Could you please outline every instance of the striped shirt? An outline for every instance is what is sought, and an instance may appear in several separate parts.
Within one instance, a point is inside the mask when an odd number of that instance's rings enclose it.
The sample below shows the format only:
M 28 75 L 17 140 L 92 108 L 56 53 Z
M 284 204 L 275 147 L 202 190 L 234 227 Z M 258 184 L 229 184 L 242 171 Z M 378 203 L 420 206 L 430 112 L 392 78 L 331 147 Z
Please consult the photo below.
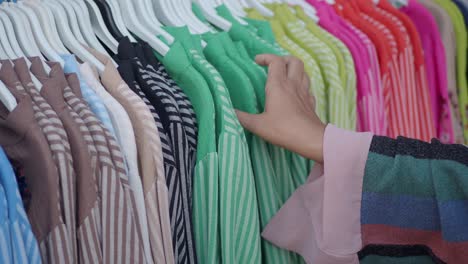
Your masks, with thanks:
M 192 210 L 193 172 L 195 156 L 195 152 L 190 150 L 188 139 L 182 121 L 179 111 L 178 105 L 168 83 L 149 67 L 145 67 L 137 57 L 133 57 L 132 62 L 133 68 L 137 71 L 136 78 L 143 92 L 159 114 L 161 124 L 167 132 L 167 136 L 166 140 L 170 140 L 170 144 L 166 145 L 172 147 L 173 159 L 177 174 L 171 175 L 167 175 L 166 179 L 169 189 L 175 191 L 171 194 L 171 215 L 172 223 L 176 219 L 175 224 L 178 226 L 176 230 L 182 230 L 173 235 L 174 244 L 179 248 L 177 252 L 176 261 L 186 263 L 193 263 L 197 262 L 193 235 Z M 181 209 L 183 219 L 175 217 Z M 186 255 L 180 253 L 186 251 Z
M 8 221 L 5 226 L 7 226 L 9 230 L 10 234 L 4 233 L 5 238 L 6 237 L 10 236 L 11 242 L 11 262 L 6 261 L 2 261 L 2 263 L 41 263 L 41 259 L 37 242 L 32 230 L 31 225 L 25 211 L 19 191 L 16 176 L 4 150 L 0 148 L 0 183 L 4 188 L 8 207 L 3 211 L 8 213 Z M 7 256 L 2 253 L 1 256 Z
M 120 149 L 124 156 L 124 160 L 126 172 L 129 178 L 129 183 L 135 197 L 135 209 L 138 215 L 138 227 L 141 228 L 142 241 L 146 259 L 152 259 L 149 247 L 148 226 L 146 218 L 146 212 L 143 192 L 140 174 L 138 168 L 137 148 L 135 140 L 135 133 L 129 116 L 122 105 L 113 97 L 108 93 L 102 85 L 96 78 L 91 68 L 86 65 L 82 65 L 80 68 L 83 78 L 102 100 L 102 101 L 108 110 L 111 121 L 116 133 L 116 138 L 119 143 Z
M 49 145 L 36 120 L 32 102 L 29 96 L 13 91 L 18 103 L 15 109 L 8 114 L 3 113 L 0 122 L 0 143 L 13 164 L 24 174 L 30 194 L 30 198 L 25 208 L 31 225 L 34 236 L 27 235 L 30 240 L 25 240 L 27 258 L 33 263 L 54 263 L 73 263 L 73 257 L 71 253 L 71 242 L 68 236 L 68 230 L 63 221 L 60 202 L 60 182 L 58 172 Z M 8 86 L 18 84 L 14 77 L 15 75 L 11 65 L 2 62 L 2 68 L 0 72 L 0 79 Z M 39 250 L 35 250 L 32 243 L 34 237 L 38 240 Z M 7 72 L 5 67 L 10 68 Z
M 253 84 L 245 72 L 239 65 L 248 65 L 248 61 L 241 60 L 236 63 L 231 58 L 241 58 L 233 45 L 232 41 L 226 33 L 219 33 L 211 39 L 208 40 L 204 52 L 208 60 L 216 69 L 209 65 L 205 75 L 207 80 L 211 79 L 212 93 L 217 100 L 215 102 L 221 104 L 223 108 L 234 108 L 253 113 L 259 113 L 257 102 L 254 91 Z M 260 138 L 250 133 L 246 132 L 246 137 L 249 148 L 250 159 L 255 182 L 259 212 L 260 228 L 264 227 L 282 204 L 279 188 L 279 184 L 280 180 L 275 173 L 272 161 L 269 154 L 268 144 Z M 267 263 L 289 263 L 293 262 L 293 255 L 286 251 L 281 250 L 265 240 L 261 241 L 263 261 Z M 209 76 L 222 76 L 225 82 L 225 90 L 220 92 L 215 78 Z M 265 74 L 263 71 L 264 81 L 266 81 Z M 237 120 L 232 119 L 236 121 L 236 125 L 240 126 Z M 220 73 L 213 74 L 216 70 Z M 286 180 L 281 180 L 281 182 L 286 182 Z M 258 77 L 262 78 L 262 74 Z
M 164 168 L 160 138 L 158 136 L 158 130 L 150 111 L 146 105 L 128 86 L 122 79 L 117 70 L 109 58 L 93 50 L 90 51 L 105 65 L 105 70 L 101 77 L 104 86 L 109 93 L 125 108 L 131 119 L 133 127 L 135 131 L 138 155 L 140 162 L 140 170 L 145 198 L 148 224 L 148 229 L 152 234 L 148 236 L 152 249 L 157 251 L 152 257 L 160 260 L 162 255 L 167 258 L 166 262 L 171 262 L 170 256 L 166 256 L 165 243 L 171 240 L 167 237 L 169 234 L 169 207 L 167 201 L 167 191 L 164 177 L 165 173 Z
M 165 178 L 173 180 L 179 177 L 177 168 L 175 161 L 171 143 L 168 137 L 167 133 L 162 124 L 159 116 L 154 107 L 143 92 L 134 75 L 133 74 L 132 62 L 128 61 L 119 60 L 119 67 L 118 69 L 122 77 L 133 91 L 135 93 L 141 98 L 150 112 L 158 129 L 159 134 L 158 135 L 160 139 L 164 164 Z M 175 263 L 174 254 L 174 241 L 172 240 L 172 236 L 168 235 L 162 243 L 164 246 L 164 252 L 157 248 L 158 244 L 157 242 L 158 237 L 150 237 L 153 254 L 157 262 L 167 263 Z M 168 213 L 170 217 L 171 206 L 169 204 L 169 211 L 165 213 Z M 152 235 L 156 235 L 156 233 L 152 233 Z
M 219 184 L 219 206 L 221 249 L 221 259 L 226 263 L 258 263 L 262 260 L 260 245 L 257 198 L 254 179 L 246 139 L 242 129 L 233 110 L 225 84 L 219 73 L 203 56 L 197 49 L 187 46 L 186 51 L 194 66 L 202 75 L 208 83 L 215 103 L 216 114 L 216 122 L 218 126 Z
M 85 255 L 87 261 L 91 263 L 146 263 L 144 251 L 141 242 L 135 205 L 134 196 L 131 189 L 124 165 L 124 159 L 119 146 L 114 138 L 98 119 L 83 100 L 76 96 L 72 89 L 66 89 L 64 95 L 65 98 L 70 107 L 75 110 L 85 123 L 91 133 L 92 138 L 98 152 L 98 161 L 100 172 L 100 177 L 97 182 L 97 187 L 100 194 L 99 199 L 100 207 L 102 210 L 97 218 L 102 220 L 98 223 L 99 230 L 98 231 L 101 237 L 102 257 L 97 255 L 93 248 L 91 243 L 86 250 L 92 254 Z M 131 249 L 128 245 L 132 245 Z M 102 258 L 102 262 L 98 259 Z
M 82 120 L 78 115 L 70 106 L 66 104 L 63 94 L 65 90 L 69 90 L 67 81 L 62 69 L 58 63 L 49 63 L 51 70 L 49 77 L 45 72 L 40 59 L 36 57 L 30 59 L 32 63 L 31 68 L 31 72 L 44 84 L 40 92 L 56 111 L 63 123 L 69 137 L 76 174 L 77 224 L 77 251 L 78 261 L 83 261 L 88 253 L 86 249 L 90 243 L 92 246 L 92 250 L 101 254 L 101 246 L 97 243 L 99 240 L 96 223 L 97 223 L 98 207 L 97 180 L 99 176 L 97 173 L 97 153 L 89 131 Z
M 13 263 L 12 248 L 11 250 L 12 244 L 10 233 L 11 228 L 9 223 L 8 214 L 8 205 L 6 196 L 5 189 L 1 183 L 0 185 L 0 261 L 3 263 Z
M 78 198 L 81 199 L 85 196 L 86 202 L 80 202 L 79 205 L 78 221 L 79 225 L 77 228 L 78 258 L 80 262 L 102 261 L 102 246 L 100 242 L 100 220 L 101 210 L 99 201 L 100 201 L 98 190 L 98 181 L 102 175 L 98 163 L 98 153 L 97 148 L 94 144 L 93 138 L 91 132 L 82 118 L 71 106 L 67 104 L 67 109 L 68 107 L 75 123 L 78 124 L 87 148 L 90 158 L 91 175 L 93 175 L 91 183 L 85 181 L 81 181 L 82 184 L 78 185 L 79 190 L 86 192 L 86 195 L 82 195 Z M 79 90 L 79 81 L 75 75 L 76 80 L 68 80 L 70 87 L 65 87 L 63 91 L 64 100 L 72 92 L 70 86 L 77 85 Z M 91 189 L 87 183 L 91 184 L 92 188 Z
M 208 87 L 206 82 L 200 74 L 193 67 L 180 42 L 174 42 L 168 54 L 161 59 L 174 81 L 179 85 L 190 100 L 197 117 L 198 127 L 196 162 L 194 170 L 193 195 L 193 212 L 194 236 L 197 253 L 198 262 L 203 263 L 217 263 L 221 262 L 221 257 L 219 245 L 219 208 L 218 203 L 219 183 L 218 176 L 219 172 L 218 167 L 218 156 L 216 152 L 215 114 L 213 101 Z
M 14 61 L 15 71 L 21 83 L 17 83 L 16 90 L 24 94 L 28 93 L 32 100 L 36 119 L 49 144 L 50 149 L 59 173 L 60 179 L 60 195 L 62 212 L 65 225 L 67 226 L 68 236 L 70 240 L 70 253 L 73 260 L 76 260 L 76 201 L 75 182 L 76 178 L 74 169 L 72 156 L 67 134 L 60 119 L 57 114 L 41 95 L 31 80 L 29 70 L 24 59 L 18 59 Z
M 108 130 L 110 131 L 112 135 L 116 136 L 116 132 L 113 126 L 109 113 L 101 99 L 93 90 L 80 74 L 77 75 L 80 81 L 80 85 L 81 91 L 82 96 L 87 103 L 91 109 Z M 79 72 L 79 66 L 74 56 L 75 55 L 61 55 L 62 59 L 66 62 L 64 69 L 65 72 Z
M 414 90 L 410 103 L 412 105 L 415 112 L 415 121 L 419 123 L 420 132 L 416 138 L 426 141 L 429 141 L 433 138 L 437 137 L 437 133 L 431 106 L 429 85 L 426 70 L 426 65 L 424 61 L 424 56 L 420 36 L 415 26 L 409 18 L 400 11 L 396 9 L 389 3 L 383 0 L 379 5 L 386 11 L 389 17 L 398 24 L 402 32 L 407 34 L 409 38 L 411 48 L 408 52 L 413 58 L 408 66 L 409 76 L 413 79 L 415 92 Z

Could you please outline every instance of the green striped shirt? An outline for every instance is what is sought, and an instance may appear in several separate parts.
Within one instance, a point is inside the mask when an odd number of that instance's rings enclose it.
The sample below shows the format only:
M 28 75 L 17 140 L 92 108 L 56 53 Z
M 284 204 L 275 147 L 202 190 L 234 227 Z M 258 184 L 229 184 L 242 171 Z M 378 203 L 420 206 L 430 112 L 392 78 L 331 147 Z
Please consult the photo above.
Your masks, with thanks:
M 254 76 L 253 71 L 248 75 L 242 70 L 241 65 L 248 72 L 253 69 L 252 65 L 241 59 L 234 44 L 226 32 L 204 38 L 208 44 L 204 51 L 207 58 L 218 70 L 225 81 L 235 107 L 240 110 L 255 114 L 259 113 L 259 109 L 253 86 L 251 79 L 263 84 L 266 80 L 260 80 L 265 74 L 258 76 Z M 264 228 L 276 212 L 278 211 L 282 204 L 277 182 L 279 180 L 274 170 L 273 164 L 269 154 L 267 142 L 249 132 L 246 132 L 246 136 L 249 147 L 257 193 L 261 227 Z M 276 247 L 267 241 L 262 239 L 262 245 L 263 263 L 291 263 L 293 260 L 293 254 Z
M 207 83 L 197 70 L 192 66 L 190 59 L 186 56 L 185 51 L 180 43 L 176 42 L 171 45 L 171 49 L 161 60 L 166 67 L 171 76 L 183 90 L 189 98 L 192 104 L 197 117 L 198 127 L 198 142 L 196 162 L 194 171 L 193 192 L 193 224 L 196 249 L 199 263 L 221 263 L 220 256 L 217 249 L 218 241 L 218 195 L 219 191 L 218 166 L 218 155 L 216 152 L 216 142 L 215 113 L 213 100 Z
M 220 248 L 222 263 L 261 263 L 262 259 L 260 230 L 256 187 L 246 137 L 232 106 L 229 93 L 226 88 L 224 81 L 219 73 L 204 57 L 200 43 L 201 39 L 197 36 L 190 36 L 189 31 L 185 28 L 171 28 L 167 30 L 176 38 L 181 41 L 193 65 L 204 78 L 208 84 L 215 105 L 216 117 L 219 166 L 219 196 L 218 200 L 219 216 L 219 232 L 220 244 L 214 248 Z M 203 259 L 199 263 L 206 263 Z

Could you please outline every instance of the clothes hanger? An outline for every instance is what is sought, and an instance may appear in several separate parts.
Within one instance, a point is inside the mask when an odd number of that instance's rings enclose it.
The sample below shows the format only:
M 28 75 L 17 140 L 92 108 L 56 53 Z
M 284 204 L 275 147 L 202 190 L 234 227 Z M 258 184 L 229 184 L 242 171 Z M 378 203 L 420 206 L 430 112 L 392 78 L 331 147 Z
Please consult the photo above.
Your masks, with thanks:
M 107 53 L 107 51 L 101 43 L 96 37 L 95 33 L 91 25 L 90 21 L 90 17 L 87 9 L 85 4 L 81 1 L 69 0 L 59 0 L 62 1 L 66 1 L 61 4 L 68 5 L 68 3 L 76 16 L 77 20 L 80 30 L 87 43 L 89 43 L 89 46 L 103 53 Z M 81 3 L 82 5 L 78 4 Z
M 215 10 L 205 1 L 201 0 L 193 0 L 198 3 L 204 15 L 209 22 L 224 31 L 228 31 L 232 28 L 232 23 L 223 18 L 218 15 L 217 14 Z
M 114 38 L 119 39 L 124 37 L 120 31 L 120 30 L 116 23 L 113 15 L 112 12 L 111 6 L 105 1 L 98 0 L 94 0 L 94 2 L 99 9 L 105 24 L 109 31 L 112 35 Z
M 90 45 L 85 39 L 82 34 L 77 21 L 76 19 L 76 15 L 73 10 L 70 10 L 70 6 L 68 5 L 65 7 L 62 2 L 61 2 L 57 0 L 41 0 L 42 4 L 44 4 L 48 6 L 53 6 L 55 10 L 59 10 L 59 12 L 63 14 L 66 18 L 66 20 L 73 36 L 78 40 L 80 44 L 83 44 L 88 46 Z
M 134 1 L 133 4 L 134 2 L 135 11 L 139 18 L 143 26 L 153 33 L 153 35 L 162 37 L 169 43 L 167 44 L 171 44 L 174 42 L 174 38 L 167 32 L 163 30 L 160 26 L 160 25 L 159 21 L 155 22 L 151 19 L 152 15 L 146 7 L 144 1 L 140 0 L 138 1 Z M 157 20 L 154 16 L 153 20 Z
M 121 12 L 120 6 L 117 0 L 99 0 L 101 1 L 105 1 L 110 7 L 111 8 L 113 17 L 116 24 L 123 36 L 125 36 L 129 38 L 131 42 L 136 42 L 136 40 L 131 33 L 127 29 L 123 20 L 123 16 Z
M 187 26 L 192 34 L 203 34 L 212 30 L 208 27 L 194 15 L 192 11 L 191 12 L 190 0 L 158 0 L 169 8 L 163 11 L 178 18 L 177 24 L 173 26 Z
M 13 95 L 1 80 L 0 81 L 0 100 L 3 104 L 8 110 L 10 112 L 11 112 L 16 108 L 17 104 L 17 102 L 14 96 Z M 2 66 L 0 63 L 0 67 Z
M 125 25 L 136 35 L 143 40 L 147 42 L 153 49 L 157 51 L 160 55 L 165 56 L 169 50 L 169 47 L 149 31 L 138 21 L 136 13 L 133 5 L 130 0 L 119 0 L 121 11 L 128 13 L 124 18 Z
M 34 39 L 30 39 L 27 33 L 26 27 L 24 25 L 25 21 L 24 21 L 22 16 L 17 14 L 18 11 L 8 5 L 11 3 L 5 3 L 5 2 L 0 5 L 0 12 L 6 15 L 11 23 L 13 27 L 13 31 L 18 39 L 19 46 L 23 52 L 20 54 L 30 57 L 40 53 L 35 43 Z
M 25 14 L 28 19 L 29 19 L 30 25 L 33 29 L 33 34 L 41 52 L 51 61 L 55 61 L 59 63 L 63 68 L 64 62 L 60 56 L 51 46 L 44 34 L 41 27 L 40 28 L 40 23 L 37 17 L 33 11 L 27 6 L 20 2 L 16 4 L 14 8 L 16 8 Z
M 271 10 L 267 8 L 259 2 L 255 0 L 246 0 L 249 5 L 249 6 L 254 8 L 261 14 L 266 17 L 270 17 L 274 16 L 274 14 Z
M 68 48 L 79 58 L 83 61 L 89 62 L 92 65 L 97 69 L 100 74 L 104 71 L 104 65 L 97 60 L 94 56 L 83 47 L 71 32 L 71 30 L 68 26 L 66 14 L 59 8 L 55 5 L 51 4 L 44 5 L 53 13 L 56 19 L 56 25 L 58 29 L 59 34 L 65 45 Z
M 3 43 L 1 43 L 1 39 L 0 40 L 0 59 L 3 60 L 7 60 L 9 57 L 6 51 L 4 50 Z M 0 19 L 0 38 L 3 38 L 6 37 L 6 33 L 3 28 L 3 25 Z
M 118 42 L 112 35 L 109 31 L 102 17 L 96 4 L 92 1 L 85 1 L 85 3 L 80 1 L 84 9 L 85 7 L 87 11 L 85 12 L 89 18 L 86 23 L 88 23 L 88 27 L 91 27 L 91 30 L 89 34 L 96 35 L 115 55 L 117 52 Z M 107 53 L 103 47 L 101 49 L 105 51 L 104 53 Z M 98 43 L 97 39 L 96 40 Z
M 311 19 L 317 23 L 318 23 L 320 18 L 318 17 L 317 12 L 317 11 L 314 6 L 311 5 L 307 3 L 303 0 L 284 0 L 290 5 L 297 5 L 301 7 L 306 15 L 310 17 Z
M 4 29 L 7 28 L 8 30 L 8 27 L 5 27 L 2 21 L 2 19 L 0 19 L 0 43 L 4 51 L 6 56 L 4 59 L 15 58 L 17 58 L 18 57 L 15 52 L 12 48 L 8 40 L 11 39 L 11 40 L 14 39 L 9 37 L 7 31 Z
M 52 13 L 48 9 L 43 6 L 36 0 L 25 0 L 27 1 L 22 1 L 25 5 L 29 6 L 33 12 L 37 15 L 44 33 L 48 40 L 55 50 L 61 54 L 70 54 L 62 42 L 58 34 L 54 19 Z

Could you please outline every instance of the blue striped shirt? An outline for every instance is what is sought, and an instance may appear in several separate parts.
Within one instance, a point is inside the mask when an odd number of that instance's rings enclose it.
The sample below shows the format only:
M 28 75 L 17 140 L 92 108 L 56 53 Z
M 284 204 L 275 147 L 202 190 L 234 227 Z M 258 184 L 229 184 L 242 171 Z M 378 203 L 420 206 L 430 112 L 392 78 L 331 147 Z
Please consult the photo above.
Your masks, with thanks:
M 0 263 L 33 263 L 38 264 L 42 262 L 37 241 L 34 235 L 23 205 L 15 175 L 12 167 L 4 151 L 0 147 L 0 236 Z M 8 244 L 5 247 L 4 243 Z M 8 252 L 8 254 L 3 253 Z
M 60 55 L 64 61 L 64 73 L 76 73 L 80 82 L 80 86 L 83 98 L 87 103 L 92 111 L 116 139 L 116 133 L 111 121 L 109 113 L 102 100 L 95 92 L 87 83 L 82 77 L 80 73 L 78 64 L 74 56 L 75 55 Z

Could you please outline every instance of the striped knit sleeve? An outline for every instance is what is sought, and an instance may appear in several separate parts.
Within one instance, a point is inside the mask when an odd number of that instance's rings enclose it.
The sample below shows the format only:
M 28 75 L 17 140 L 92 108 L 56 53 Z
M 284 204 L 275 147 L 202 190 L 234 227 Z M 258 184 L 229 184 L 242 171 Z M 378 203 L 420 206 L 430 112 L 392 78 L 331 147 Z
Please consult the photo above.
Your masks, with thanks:
M 384 255 L 395 254 L 405 256 L 420 252 L 424 254 L 431 255 L 436 262 L 459 263 L 468 261 L 468 228 L 466 224 L 468 220 L 468 148 L 462 145 L 445 145 L 436 140 L 430 143 L 404 138 L 392 139 L 376 136 L 372 140 L 364 174 L 361 210 L 362 236 L 363 244 L 366 248 L 365 253 Z
M 466 225 L 468 221 L 468 148 L 461 145 L 445 145 L 436 140 L 429 143 L 400 137 L 396 139 L 346 131 L 329 125 L 326 130 L 324 140 L 324 165 L 317 164 L 312 171 L 306 184 L 298 188 L 291 197 L 273 218 L 262 233 L 263 237 L 278 246 L 298 253 L 303 256 L 308 263 L 353 264 L 359 263 L 358 256 L 362 257 L 370 254 L 396 256 L 430 255 L 436 263 L 464 263 L 468 258 L 468 229 Z

